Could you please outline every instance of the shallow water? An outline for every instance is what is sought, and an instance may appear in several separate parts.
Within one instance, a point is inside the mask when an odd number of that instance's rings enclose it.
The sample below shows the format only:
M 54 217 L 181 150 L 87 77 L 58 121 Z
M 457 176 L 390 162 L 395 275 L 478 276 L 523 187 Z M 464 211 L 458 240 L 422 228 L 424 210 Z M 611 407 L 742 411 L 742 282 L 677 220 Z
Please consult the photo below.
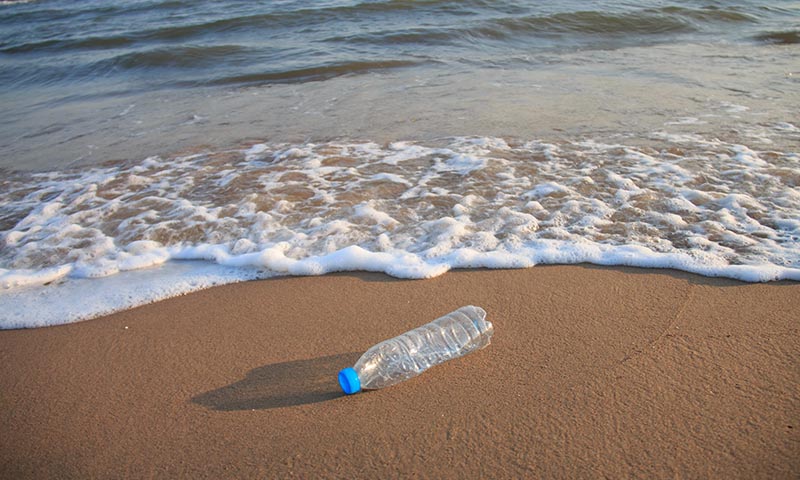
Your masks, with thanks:
M 97 2 L 39 1 L 0 6 L 0 99 L 5 111 L 0 126 L 4 177 L 0 184 L 0 301 L 10 306 L 0 316 L 4 328 L 69 322 L 223 282 L 283 274 L 318 274 L 342 270 L 375 270 L 406 278 L 428 277 L 461 267 L 522 267 L 542 263 L 591 263 L 673 268 L 748 281 L 800 279 L 800 55 L 797 42 L 800 7 L 796 2 L 678 2 L 598 3 L 558 2 L 557 7 L 517 3 L 430 1 L 280 3 L 151 1 Z M 97 294 L 91 302 L 77 302 L 86 281 Z

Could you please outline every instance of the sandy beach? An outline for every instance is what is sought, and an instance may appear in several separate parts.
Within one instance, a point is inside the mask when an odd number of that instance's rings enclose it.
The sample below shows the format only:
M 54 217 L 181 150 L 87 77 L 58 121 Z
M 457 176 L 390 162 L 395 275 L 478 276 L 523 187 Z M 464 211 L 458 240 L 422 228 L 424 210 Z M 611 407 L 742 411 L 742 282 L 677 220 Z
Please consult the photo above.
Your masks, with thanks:
M 93 320 L 59 327 L 0 332 L 0 477 L 5 478 L 603 478 L 795 478 L 800 472 L 800 370 L 798 366 L 800 283 L 746 284 L 671 271 L 585 266 L 545 266 L 522 270 L 456 271 L 431 280 L 401 281 L 379 274 L 360 273 L 257 281 L 214 288 Z M 472 355 L 444 364 L 396 387 L 345 397 L 336 383 L 336 374 L 372 345 L 469 303 L 485 307 L 496 330 L 491 346 Z
M 800 36 L 800 2 L 737 1 L 523 2 L 514 0 L 144 1 L 0 1 L 0 332 L 0 479 L 281 479 L 285 478 L 620 479 L 800 479 Z M 372 346 L 467 305 L 482 306 L 495 327 L 491 345 L 393 387 L 344 396 L 336 377 Z

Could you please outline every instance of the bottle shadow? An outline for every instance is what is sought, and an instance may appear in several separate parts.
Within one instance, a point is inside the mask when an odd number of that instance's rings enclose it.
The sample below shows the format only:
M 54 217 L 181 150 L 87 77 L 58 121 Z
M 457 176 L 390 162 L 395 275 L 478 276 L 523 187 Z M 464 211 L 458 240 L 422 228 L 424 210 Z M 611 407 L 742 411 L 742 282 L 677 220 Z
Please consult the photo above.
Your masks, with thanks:
M 229 385 L 200 394 L 190 399 L 194 403 L 218 411 L 232 411 L 281 408 L 323 402 L 344 396 L 337 379 L 337 374 L 341 369 L 353 365 L 361 353 L 352 352 L 311 359 L 277 363 L 263 366 L 252 370 L 243 379 Z

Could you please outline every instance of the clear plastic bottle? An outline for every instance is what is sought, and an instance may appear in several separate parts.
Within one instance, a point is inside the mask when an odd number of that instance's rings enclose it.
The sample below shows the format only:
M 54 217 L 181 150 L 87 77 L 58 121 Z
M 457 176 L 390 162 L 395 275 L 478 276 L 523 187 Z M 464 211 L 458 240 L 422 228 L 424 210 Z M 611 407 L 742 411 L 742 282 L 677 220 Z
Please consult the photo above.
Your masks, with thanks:
M 377 389 L 393 385 L 418 375 L 433 366 L 448 360 L 459 357 L 488 346 L 493 332 L 493 325 L 486 320 L 486 312 L 482 308 L 474 306 L 465 306 L 427 324 L 371 347 L 357 362 L 353 368 L 346 368 L 339 372 L 339 383 L 346 394 L 353 394 L 363 389 Z

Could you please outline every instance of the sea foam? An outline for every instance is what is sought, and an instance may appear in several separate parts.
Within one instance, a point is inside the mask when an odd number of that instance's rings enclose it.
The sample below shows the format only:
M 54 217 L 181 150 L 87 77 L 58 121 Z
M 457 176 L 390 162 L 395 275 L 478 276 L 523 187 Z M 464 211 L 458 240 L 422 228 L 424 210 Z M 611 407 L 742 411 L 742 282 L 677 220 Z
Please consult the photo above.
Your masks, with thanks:
M 401 278 L 430 278 L 455 268 L 521 268 L 541 264 L 587 263 L 673 269 L 746 281 L 800 280 L 800 158 L 796 152 L 767 151 L 714 139 L 655 132 L 646 148 L 591 140 L 555 143 L 488 138 L 449 138 L 435 144 L 350 142 L 293 145 L 261 143 L 236 150 L 198 153 L 166 159 L 151 157 L 141 162 L 79 171 L 11 174 L 2 184 L 2 249 L 0 253 L 0 328 L 32 327 L 73 322 L 219 284 L 278 275 L 318 275 L 341 271 L 375 271 Z M 775 126 L 775 134 L 795 134 L 783 124 Z

